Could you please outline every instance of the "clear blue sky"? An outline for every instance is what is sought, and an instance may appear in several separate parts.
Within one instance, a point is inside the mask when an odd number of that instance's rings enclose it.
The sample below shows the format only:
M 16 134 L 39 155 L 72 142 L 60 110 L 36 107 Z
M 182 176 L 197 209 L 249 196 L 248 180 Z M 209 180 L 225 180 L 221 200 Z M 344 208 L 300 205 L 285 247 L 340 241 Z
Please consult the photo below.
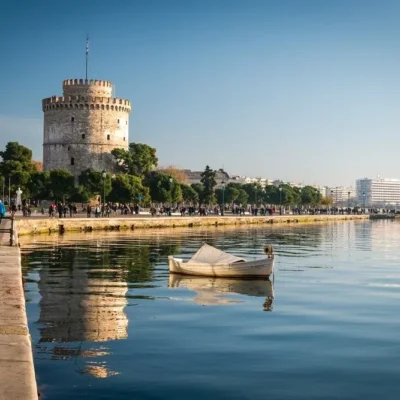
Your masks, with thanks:
M 70 1 L 9 1 L 0 7 L 0 69 L 2 81 L 0 95 L 0 147 L 10 140 L 17 140 L 33 149 L 35 158 L 41 159 L 42 143 L 42 122 L 41 99 L 53 95 L 61 95 L 61 83 L 63 79 L 84 77 L 85 36 L 88 31 L 91 37 L 89 77 L 114 81 L 117 95 L 132 100 L 130 141 L 147 143 L 157 148 L 161 166 L 170 164 L 192 169 L 203 169 L 207 163 L 215 169 L 223 167 L 231 173 L 331 185 L 353 185 L 356 178 L 377 175 L 400 178 L 400 31 L 400 1 L 338 0 L 204 0 Z

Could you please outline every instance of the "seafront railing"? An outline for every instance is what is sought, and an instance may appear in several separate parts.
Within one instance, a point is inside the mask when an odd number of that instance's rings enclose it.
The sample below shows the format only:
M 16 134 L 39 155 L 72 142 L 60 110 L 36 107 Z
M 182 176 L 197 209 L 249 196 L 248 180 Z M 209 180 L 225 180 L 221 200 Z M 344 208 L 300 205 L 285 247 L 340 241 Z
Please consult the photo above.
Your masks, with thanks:
M 10 227 L 0 227 L 0 233 L 5 233 L 5 234 L 9 233 L 10 237 L 9 242 L 10 246 L 13 246 L 15 242 L 14 236 L 15 230 L 14 217 L 3 217 L 3 220 L 10 220 L 9 226 Z

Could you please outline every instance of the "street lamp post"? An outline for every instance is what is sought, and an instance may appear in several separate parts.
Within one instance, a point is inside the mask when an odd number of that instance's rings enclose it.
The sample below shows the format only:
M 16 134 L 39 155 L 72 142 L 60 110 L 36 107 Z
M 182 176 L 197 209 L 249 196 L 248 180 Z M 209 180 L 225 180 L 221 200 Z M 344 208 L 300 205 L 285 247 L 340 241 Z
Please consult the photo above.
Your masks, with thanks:
M 302 193 L 302 189 L 300 186 L 299 191 L 299 200 L 298 209 L 297 211 L 299 215 L 301 211 L 300 211 L 302 208 L 302 199 L 301 195 Z
M 8 203 L 9 207 L 10 207 L 11 201 L 11 177 L 9 177 L 9 181 L 8 190 L 9 188 Z
M 105 199 L 105 183 L 107 175 L 106 171 L 104 169 L 102 173 L 103 181 L 103 218 L 105 215 L 106 210 Z
M 351 192 L 349 190 L 348 195 L 348 208 L 350 208 L 350 196 Z
M 222 181 L 222 203 L 221 216 L 224 216 L 225 200 L 224 194 L 225 190 L 225 183 L 226 182 Z
M 172 214 L 172 190 L 173 180 L 171 176 L 169 179 L 170 185 L 171 197 L 171 201 L 168 214 L 170 217 Z
M 279 187 L 280 199 L 280 215 L 282 215 L 282 187 Z
M 363 204 L 364 214 L 365 212 L 365 203 L 366 193 L 364 192 L 362 193 L 363 197 Z

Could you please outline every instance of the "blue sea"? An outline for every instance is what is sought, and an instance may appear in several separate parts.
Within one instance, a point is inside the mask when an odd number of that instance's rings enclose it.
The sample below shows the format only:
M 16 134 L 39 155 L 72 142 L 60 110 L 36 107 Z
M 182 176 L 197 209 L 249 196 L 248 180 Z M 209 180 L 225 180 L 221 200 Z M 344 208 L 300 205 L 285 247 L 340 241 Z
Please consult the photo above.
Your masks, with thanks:
M 32 337 L 37 380 L 42 399 L 172 399 L 176 400 L 217 399 L 285 400 L 340 399 L 400 399 L 400 224 L 395 221 L 355 221 L 324 224 L 229 228 L 225 227 L 176 229 L 77 235 L 41 236 L 22 243 L 23 265 L 29 327 Z M 264 245 L 272 245 L 276 254 L 275 273 L 271 279 L 249 281 L 169 276 L 167 258 L 171 254 L 186 258 L 191 256 L 204 242 L 241 256 L 262 256 Z

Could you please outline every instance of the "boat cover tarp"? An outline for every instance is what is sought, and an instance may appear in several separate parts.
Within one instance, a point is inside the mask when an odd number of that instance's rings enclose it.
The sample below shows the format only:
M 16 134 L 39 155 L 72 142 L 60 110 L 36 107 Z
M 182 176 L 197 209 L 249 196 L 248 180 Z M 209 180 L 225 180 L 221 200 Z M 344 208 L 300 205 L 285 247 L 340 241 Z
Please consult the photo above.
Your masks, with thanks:
M 203 245 L 193 256 L 188 262 L 188 264 L 194 263 L 217 264 L 229 264 L 246 261 L 244 258 L 237 257 L 233 255 L 224 252 L 207 244 L 203 244 Z

